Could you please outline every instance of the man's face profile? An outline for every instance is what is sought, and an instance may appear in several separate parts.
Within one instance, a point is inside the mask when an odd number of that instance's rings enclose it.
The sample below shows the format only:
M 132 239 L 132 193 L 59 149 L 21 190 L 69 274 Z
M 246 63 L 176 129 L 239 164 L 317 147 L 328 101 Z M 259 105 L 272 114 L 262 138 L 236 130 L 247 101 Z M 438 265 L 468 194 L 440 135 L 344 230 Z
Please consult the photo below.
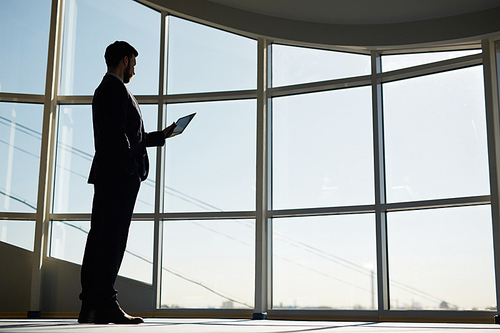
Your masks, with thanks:
M 135 71 L 136 59 L 135 55 L 132 55 L 132 57 L 128 58 L 129 60 L 124 72 L 124 83 L 129 83 L 131 78 L 135 75 Z

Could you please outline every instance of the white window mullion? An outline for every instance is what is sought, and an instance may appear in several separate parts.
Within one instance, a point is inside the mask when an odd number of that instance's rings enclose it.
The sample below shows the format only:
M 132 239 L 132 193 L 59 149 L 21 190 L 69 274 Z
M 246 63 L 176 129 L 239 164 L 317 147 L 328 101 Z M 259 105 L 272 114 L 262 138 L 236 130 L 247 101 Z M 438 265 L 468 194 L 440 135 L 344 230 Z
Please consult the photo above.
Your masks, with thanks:
M 382 85 L 377 76 L 382 72 L 381 65 L 381 57 L 379 53 L 374 51 L 371 56 L 372 84 L 373 139 L 374 159 L 375 200 L 376 230 L 377 258 L 377 279 L 378 301 L 378 310 L 380 314 L 384 311 L 389 310 L 389 292 L 387 230 L 386 212 L 382 209 L 386 203 L 385 186 L 384 127 L 383 118 Z
M 496 45 L 493 40 L 485 40 L 482 42 L 483 52 L 483 64 L 485 91 L 487 130 L 490 180 L 491 202 L 494 256 L 495 264 L 496 297 L 497 305 L 497 314 L 495 318 L 495 323 L 500 324 L 500 311 L 498 305 L 500 302 L 500 126 L 499 75 L 497 65 L 497 61 L 500 57 L 500 46 Z
M 272 261 L 271 240 L 272 236 L 271 221 L 268 216 L 268 212 L 271 208 L 271 197 L 270 192 L 271 180 L 271 174 L 270 167 L 271 159 L 270 154 L 271 150 L 271 118 L 270 101 L 268 95 L 268 91 L 270 87 L 270 76 L 271 46 L 267 39 L 258 39 L 257 106 L 257 129 L 256 184 L 256 205 L 255 276 L 255 307 L 253 317 L 255 319 L 265 319 L 267 316 L 267 311 L 272 305 L 272 281 L 271 274 Z
M 34 246 L 34 250 L 32 271 L 30 309 L 28 313 L 29 317 L 40 317 L 41 295 L 41 271 L 44 260 L 47 254 L 48 242 L 48 235 L 52 197 L 53 177 L 55 150 L 55 144 L 57 121 L 57 96 L 59 84 L 59 73 L 61 54 L 62 31 L 63 29 L 65 0 L 52 0 L 52 4 L 48 50 L 47 67 L 42 136 L 38 192 Z

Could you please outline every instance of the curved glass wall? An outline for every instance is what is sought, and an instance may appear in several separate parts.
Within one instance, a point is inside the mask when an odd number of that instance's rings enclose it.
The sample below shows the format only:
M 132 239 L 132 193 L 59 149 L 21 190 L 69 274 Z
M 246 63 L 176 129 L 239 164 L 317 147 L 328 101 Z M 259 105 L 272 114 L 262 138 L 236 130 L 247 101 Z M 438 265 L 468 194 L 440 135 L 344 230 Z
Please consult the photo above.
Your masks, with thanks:
M 16 52 L 27 49 L 44 55 L 25 72 L 18 64 L 0 74 L 0 152 L 0 206 L 0 241 L 35 252 L 37 211 L 44 208 L 40 195 L 50 200 L 50 257 L 81 264 L 90 217 L 93 187 L 86 183 L 94 150 L 91 115 L 92 94 L 106 70 L 103 55 L 106 46 L 116 40 L 127 40 L 139 50 L 135 75 L 127 87 L 138 98 L 147 132 L 160 129 L 184 115 L 198 113 L 183 135 L 168 140 L 163 148 L 148 148 L 151 168 L 148 180 L 142 183 L 135 209 L 127 250 L 120 274 L 157 289 L 156 311 L 210 309 L 244 316 L 250 312 L 301 313 L 316 309 L 341 316 L 345 311 L 387 315 L 422 310 L 460 311 L 492 313 L 496 308 L 489 167 L 485 107 L 485 83 L 480 49 L 384 55 L 375 52 L 363 54 L 306 48 L 257 40 L 172 16 L 131 0 L 120 3 L 119 12 L 111 11 L 117 1 L 66 0 L 62 44 L 59 69 L 54 109 L 44 96 L 50 1 L 32 2 L 42 15 L 31 21 L 15 19 L 25 14 L 13 0 L 0 15 L 0 24 L 17 24 L 21 27 L 16 38 L 3 36 L 10 52 L 0 55 L 1 63 L 15 63 Z M 257 122 L 263 114 L 262 98 L 267 98 L 268 123 Z M 273 79 L 262 88 L 256 84 L 265 74 Z M 271 60 L 265 66 L 257 61 L 267 50 Z M 47 182 L 40 182 L 39 171 L 49 169 Z M 258 308 L 264 298 L 270 302 L 265 309 Z M 257 168 L 267 164 L 268 176 Z M 40 38 L 23 40 L 23 36 L 32 34 Z M 269 191 L 256 191 L 262 183 Z M 270 205 L 264 210 L 259 198 Z M 262 267 L 262 251 L 268 264 Z M 49 114 L 56 115 L 51 126 Z M 257 144 L 266 141 L 265 150 Z M 30 76 L 29 85 L 21 81 Z

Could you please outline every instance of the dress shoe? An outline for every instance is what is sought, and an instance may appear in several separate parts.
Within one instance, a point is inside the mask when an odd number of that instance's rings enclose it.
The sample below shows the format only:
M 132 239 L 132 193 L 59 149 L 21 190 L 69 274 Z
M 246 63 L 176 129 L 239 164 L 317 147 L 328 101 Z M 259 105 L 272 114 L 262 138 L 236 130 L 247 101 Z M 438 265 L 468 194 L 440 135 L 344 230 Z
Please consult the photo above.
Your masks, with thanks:
M 131 316 L 126 313 L 119 307 L 111 309 L 105 310 L 100 310 L 95 312 L 95 317 L 94 324 L 107 324 L 111 323 L 120 324 L 139 324 L 144 322 L 143 318 L 139 317 L 135 317 Z
M 78 319 L 78 323 L 83 324 L 89 324 L 94 323 L 95 317 L 95 310 L 91 307 L 83 305 L 82 306 L 81 311 L 80 311 Z

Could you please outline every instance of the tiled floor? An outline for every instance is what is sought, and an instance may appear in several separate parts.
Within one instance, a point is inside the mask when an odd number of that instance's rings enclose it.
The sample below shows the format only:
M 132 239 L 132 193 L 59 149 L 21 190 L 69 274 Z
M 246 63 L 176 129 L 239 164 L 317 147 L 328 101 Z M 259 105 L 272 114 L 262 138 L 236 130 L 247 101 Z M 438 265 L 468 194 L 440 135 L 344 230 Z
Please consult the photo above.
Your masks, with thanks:
M 373 323 L 351 322 L 325 322 L 303 321 L 284 321 L 266 320 L 262 321 L 242 320 L 218 319 L 146 319 L 144 324 L 136 325 L 80 325 L 73 319 L 40 319 L 36 320 L 24 319 L 0 319 L 0 332 L 24 333 L 28 332 L 53 333 L 77 333 L 81 332 L 102 333 L 125 333 L 129 332 L 146 333 L 169 333 L 173 332 L 186 333 L 213 333 L 217 332 L 226 333 L 253 332 L 257 333 L 314 332 L 322 333 L 343 332 L 358 332 L 362 333 L 371 332 L 385 333 L 408 332 L 426 332 L 430 333 L 439 332 L 465 332 L 469 333 L 480 332 L 500 331 L 500 325 L 488 324 L 438 324 L 404 323 Z

